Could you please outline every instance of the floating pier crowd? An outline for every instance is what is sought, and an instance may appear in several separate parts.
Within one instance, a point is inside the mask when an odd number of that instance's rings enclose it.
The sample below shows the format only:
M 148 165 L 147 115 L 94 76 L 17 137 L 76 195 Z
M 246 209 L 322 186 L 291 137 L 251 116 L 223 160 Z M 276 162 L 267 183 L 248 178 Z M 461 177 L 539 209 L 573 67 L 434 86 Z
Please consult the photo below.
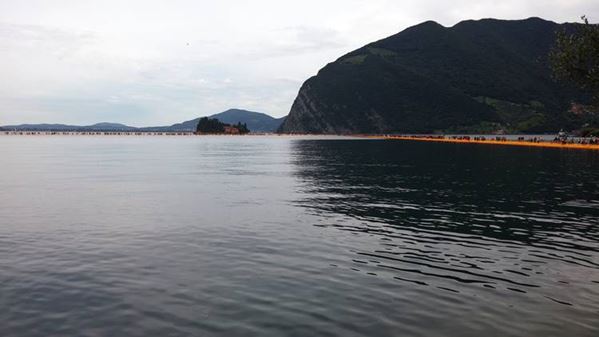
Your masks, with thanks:
M 497 145 L 527 146 L 559 148 L 569 148 L 584 149 L 599 150 L 599 139 L 595 137 L 584 138 L 566 137 L 558 136 L 553 139 L 544 139 L 540 137 L 520 137 L 511 139 L 504 136 L 489 137 L 483 136 L 456 136 L 434 135 L 404 135 L 395 136 L 389 135 L 381 138 L 388 139 L 435 142 L 458 143 L 486 144 Z

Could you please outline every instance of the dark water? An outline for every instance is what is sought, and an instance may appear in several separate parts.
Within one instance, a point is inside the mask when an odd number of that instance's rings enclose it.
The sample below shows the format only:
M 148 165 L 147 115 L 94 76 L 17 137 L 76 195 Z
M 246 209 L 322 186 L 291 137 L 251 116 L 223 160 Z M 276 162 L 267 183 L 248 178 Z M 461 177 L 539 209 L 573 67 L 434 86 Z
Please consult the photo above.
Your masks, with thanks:
M 599 336 L 599 153 L 571 150 L 358 140 L 327 140 L 255 137 L 7 137 L 0 138 L 0 336 Z

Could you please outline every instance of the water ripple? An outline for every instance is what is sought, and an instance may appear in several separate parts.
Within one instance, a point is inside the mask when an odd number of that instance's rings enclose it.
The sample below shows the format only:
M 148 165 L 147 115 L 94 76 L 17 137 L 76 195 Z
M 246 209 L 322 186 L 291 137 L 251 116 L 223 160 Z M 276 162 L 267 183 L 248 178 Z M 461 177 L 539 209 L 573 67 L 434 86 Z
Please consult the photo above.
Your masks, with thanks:
M 0 336 L 400 336 L 599 336 L 599 187 L 599 157 L 589 153 L 540 149 L 463 147 L 450 145 L 285 137 L 80 137 L 9 137 L 0 139 L 2 162 L 0 207 Z

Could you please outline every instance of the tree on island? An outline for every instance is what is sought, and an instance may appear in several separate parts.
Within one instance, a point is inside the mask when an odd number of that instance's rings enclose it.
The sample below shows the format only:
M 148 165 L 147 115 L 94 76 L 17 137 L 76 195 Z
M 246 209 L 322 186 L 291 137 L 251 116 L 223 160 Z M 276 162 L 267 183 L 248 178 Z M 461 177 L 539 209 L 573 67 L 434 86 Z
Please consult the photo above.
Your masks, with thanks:
M 233 126 L 236 127 L 238 129 L 240 134 L 246 134 L 250 132 L 250 130 L 248 128 L 246 123 L 244 123 L 238 122 L 237 125 Z
M 211 119 L 207 117 L 202 117 L 199 121 L 196 129 L 197 133 L 224 133 L 225 129 L 224 128 L 225 125 L 222 123 L 217 119 Z
M 237 134 L 246 134 L 250 132 L 248 128 L 246 123 L 239 122 L 235 125 L 231 125 L 221 122 L 217 119 L 213 119 L 206 117 L 204 117 L 199 120 L 196 130 L 196 133 L 201 134 L 220 134 L 224 133 Z

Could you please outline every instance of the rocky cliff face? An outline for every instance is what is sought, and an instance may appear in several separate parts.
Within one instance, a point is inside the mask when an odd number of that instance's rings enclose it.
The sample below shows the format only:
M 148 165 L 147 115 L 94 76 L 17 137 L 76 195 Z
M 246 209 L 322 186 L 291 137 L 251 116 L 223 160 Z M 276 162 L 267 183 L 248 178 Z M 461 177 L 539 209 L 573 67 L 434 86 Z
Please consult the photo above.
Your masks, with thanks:
M 327 117 L 325 112 L 330 110 L 324 103 L 324 102 L 313 97 L 309 83 L 305 83 L 302 87 L 298 95 L 293 104 L 292 108 L 293 114 L 288 116 L 280 128 L 284 132 L 307 133 L 345 133 L 351 131 L 340 125 L 336 125 Z
M 555 40 L 555 32 L 563 27 L 555 23 L 536 18 L 516 21 L 488 20 L 462 22 L 448 29 L 434 22 L 426 22 L 352 52 L 327 65 L 315 76 L 307 80 L 301 88 L 288 117 L 278 131 L 289 133 L 412 133 L 453 131 L 462 132 L 486 132 L 502 129 L 518 132 L 534 132 L 553 131 L 579 123 L 568 111 L 570 103 L 584 98 L 552 80 L 547 58 Z

